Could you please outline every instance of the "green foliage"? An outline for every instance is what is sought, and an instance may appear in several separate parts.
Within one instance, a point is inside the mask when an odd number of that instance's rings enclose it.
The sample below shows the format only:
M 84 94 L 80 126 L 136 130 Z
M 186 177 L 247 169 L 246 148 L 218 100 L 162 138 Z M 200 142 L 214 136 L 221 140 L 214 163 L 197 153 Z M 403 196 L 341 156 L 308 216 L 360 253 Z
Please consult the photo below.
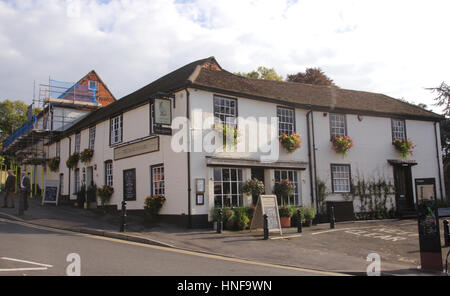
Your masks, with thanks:
M 233 208 L 223 208 L 222 217 L 222 221 L 225 229 L 232 230 L 242 230 L 249 226 L 248 224 L 254 213 L 254 208 L 250 207 L 237 207 Z M 213 221 L 218 221 L 218 210 L 221 208 L 215 207 L 212 211 Z
M 319 213 L 324 214 L 326 213 L 326 199 L 329 194 L 328 190 L 327 192 L 327 187 L 325 182 L 319 179 L 317 181 L 317 197 L 319 209 L 318 208 Z
M 258 196 L 264 193 L 265 191 L 264 183 L 261 181 L 255 178 L 245 181 L 242 187 L 242 191 L 243 193 L 253 195 Z
M 79 161 L 80 155 L 80 154 L 76 152 L 69 156 L 69 157 L 66 162 L 66 166 L 70 169 L 77 167 Z
M 268 80 L 279 81 L 283 81 L 283 78 L 277 74 L 274 68 L 268 68 L 261 66 L 255 71 L 252 71 L 248 73 L 243 73 L 239 72 L 235 73 L 237 75 L 250 78 Z
M 292 216 L 292 212 L 291 209 L 285 206 L 281 206 L 279 209 L 279 216 L 282 217 L 290 217 Z
M 159 195 L 155 195 L 150 197 L 150 196 L 145 199 L 144 208 L 144 210 L 147 216 L 151 219 L 155 219 L 160 210 L 164 204 L 166 200 L 165 197 Z
M 301 141 L 300 134 L 296 133 L 295 133 L 291 135 L 283 134 L 279 136 L 279 140 L 285 150 L 289 153 L 291 153 L 295 151 L 301 147 L 302 139 Z
M 92 149 L 84 149 L 80 154 L 80 160 L 81 162 L 86 164 L 90 162 L 93 156 L 94 152 Z
M 286 204 L 286 199 L 287 201 L 288 197 L 292 195 L 295 189 L 293 183 L 288 180 L 284 179 L 279 183 L 276 183 L 274 187 L 273 192 L 277 197 L 281 199 L 282 203 L 282 205 Z
M 315 217 L 315 208 L 313 207 L 308 207 L 304 206 L 303 209 L 303 214 L 306 221 L 310 221 L 314 219 Z
M 60 159 L 59 157 L 55 157 L 51 159 L 50 160 L 48 165 L 51 171 L 54 172 L 58 171 L 60 163 Z
M 97 194 L 100 198 L 101 204 L 103 208 L 105 205 L 109 200 L 114 192 L 114 189 L 111 187 L 107 185 L 105 185 L 101 188 L 97 188 Z
M 28 106 L 24 102 L 20 101 L 14 101 L 6 100 L 0 103 L 0 131 L 4 132 L 4 137 L 10 136 L 13 132 L 19 128 L 25 123 L 27 122 L 27 112 Z M 41 110 L 37 108 L 33 110 L 33 115 L 38 114 Z
M 407 139 L 404 140 L 396 139 L 393 142 L 393 144 L 395 148 L 399 153 L 403 159 L 407 159 L 409 155 L 412 155 L 412 152 L 415 147 L 412 141 Z

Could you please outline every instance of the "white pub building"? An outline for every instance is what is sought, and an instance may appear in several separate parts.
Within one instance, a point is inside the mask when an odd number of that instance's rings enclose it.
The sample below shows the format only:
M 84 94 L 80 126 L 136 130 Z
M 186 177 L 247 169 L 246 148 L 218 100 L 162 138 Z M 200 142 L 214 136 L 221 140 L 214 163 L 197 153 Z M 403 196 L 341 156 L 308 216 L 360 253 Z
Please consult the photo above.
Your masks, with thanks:
M 443 199 L 445 193 L 443 174 L 439 124 L 442 116 L 382 94 L 349 90 L 333 87 L 253 79 L 235 75 L 225 70 L 212 57 L 188 64 L 107 106 L 91 112 L 46 144 L 46 159 L 60 156 L 59 170 L 50 173 L 44 178 L 59 181 L 62 195 L 74 201 L 81 184 L 109 185 L 115 189 L 108 205 L 120 208 L 122 201 L 127 200 L 127 210 L 143 210 L 145 197 L 164 194 L 166 201 L 160 212 L 164 221 L 194 227 L 209 225 L 212 220 L 212 209 L 216 206 L 230 207 L 252 205 L 252 197 L 242 193 L 241 184 L 254 177 L 264 182 L 266 194 L 272 194 L 274 185 L 284 179 L 290 180 L 295 186 L 294 194 L 286 201 L 290 205 L 301 205 L 319 207 L 319 181 L 326 186 L 326 201 L 344 201 L 354 192 L 354 184 L 359 180 L 382 180 L 394 186 L 391 205 L 399 215 L 413 211 L 420 198 Z M 224 125 L 236 132 L 237 144 L 216 149 L 218 128 Z M 92 147 L 94 154 L 88 165 L 80 162 L 76 168 L 68 169 L 66 161 L 72 153 L 81 151 Z M 300 134 L 301 147 L 289 153 L 280 145 L 279 134 Z M 337 137 L 349 137 L 354 143 L 346 154 L 336 153 L 330 140 Z M 411 155 L 403 158 L 393 145 L 395 139 L 411 141 L 414 145 Z M 34 177 L 38 185 L 42 179 L 40 166 L 36 165 Z M 355 212 L 361 210 L 357 197 L 353 202 Z

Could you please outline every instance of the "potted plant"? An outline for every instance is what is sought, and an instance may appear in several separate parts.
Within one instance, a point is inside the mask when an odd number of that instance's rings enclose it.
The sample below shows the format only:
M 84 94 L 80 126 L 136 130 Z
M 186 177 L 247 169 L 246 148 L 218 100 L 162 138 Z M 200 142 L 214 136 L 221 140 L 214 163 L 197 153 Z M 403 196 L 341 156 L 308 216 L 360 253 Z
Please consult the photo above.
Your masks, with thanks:
M 252 206 L 246 208 L 247 218 L 248 216 L 249 220 L 248 225 L 251 226 L 252 221 L 254 214 L 255 210 L 255 206 L 252 205 Z
M 114 192 L 114 190 L 111 186 L 105 185 L 101 188 L 98 188 L 97 190 L 97 194 L 100 198 L 102 208 L 104 208 L 106 203 L 110 200 L 111 197 Z
M 54 172 L 58 171 L 60 163 L 60 157 L 55 157 L 51 159 L 50 158 L 49 164 L 48 164 L 51 171 Z
M 96 208 L 97 206 L 97 189 L 96 185 L 92 185 L 87 188 L 86 193 L 87 204 L 87 208 L 91 209 L 92 208 Z
M 305 221 L 305 226 L 312 226 L 312 222 L 315 217 L 315 209 L 312 207 L 305 207 L 303 208 Z
M 413 150 L 415 147 L 412 141 L 407 139 L 402 140 L 400 139 L 395 139 L 393 142 L 393 144 L 395 148 L 399 153 L 403 159 L 407 159 L 409 155 L 411 155 L 413 154 Z
M 90 162 L 93 156 L 94 152 L 92 149 L 85 149 L 80 153 L 80 157 L 79 158 L 82 163 L 87 164 Z
M 246 209 L 244 208 L 239 208 L 233 208 L 234 214 L 233 228 L 239 230 L 243 230 L 248 226 L 249 220 L 248 215 L 247 217 Z
M 69 157 L 66 162 L 66 166 L 70 169 L 77 167 L 79 160 L 79 153 L 75 152 L 70 156 Z
M 276 183 L 273 191 L 276 196 L 281 199 L 281 205 L 285 205 L 287 200 L 294 192 L 295 188 L 292 182 L 286 179 L 282 179 L 280 183 Z
M 333 150 L 337 153 L 341 154 L 345 156 L 348 152 L 354 145 L 353 140 L 351 140 L 349 136 L 341 136 L 339 137 L 333 137 L 331 140 L 333 148 Z
M 265 187 L 263 182 L 255 178 L 245 181 L 242 187 L 242 192 L 246 194 L 252 195 L 252 198 L 253 204 L 256 204 L 257 200 L 260 195 L 264 194 L 265 190 Z
M 154 195 L 156 196 L 151 196 L 147 197 L 145 201 L 144 210 L 146 215 L 149 219 L 152 222 L 157 220 L 157 217 L 160 210 L 164 204 L 166 200 L 167 199 L 163 196 L 159 195 Z
M 279 140 L 284 149 L 289 153 L 291 153 L 295 151 L 301 147 L 301 142 L 300 134 L 296 133 L 290 134 L 292 135 L 283 134 L 279 136 Z
M 289 228 L 291 225 L 291 211 L 288 207 L 284 206 L 283 206 L 279 208 L 279 212 L 281 227 L 285 228 Z
M 223 142 L 223 146 L 228 146 L 231 142 L 232 146 L 233 146 L 237 144 L 239 135 L 239 130 L 235 127 L 230 126 L 223 124 L 218 125 L 213 127 L 218 131 L 219 135 L 222 135 Z

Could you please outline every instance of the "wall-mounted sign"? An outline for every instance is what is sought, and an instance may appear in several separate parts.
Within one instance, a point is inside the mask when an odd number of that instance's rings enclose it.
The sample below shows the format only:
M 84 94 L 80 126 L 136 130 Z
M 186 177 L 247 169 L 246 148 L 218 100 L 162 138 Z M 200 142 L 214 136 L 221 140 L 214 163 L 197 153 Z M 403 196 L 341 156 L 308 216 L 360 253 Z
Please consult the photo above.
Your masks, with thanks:
M 49 203 L 58 205 L 59 187 L 59 180 L 48 180 L 45 182 L 44 189 L 44 196 L 42 200 L 42 204 Z
M 153 128 L 153 134 L 162 135 L 172 135 L 172 129 L 169 127 L 163 127 L 159 125 L 154 125 Z
M 204 205 L 204 194 L 197 194 L 196 203 L 198 205 Z
M 200 194 L 205 192 L 205 179 L 196 179 L 196 193 Z
M 268 227 L 269 231 L 279 231 L 282 236 L 282 232 L 280 220 L 278 207 L 278 203 L 276 195 L 261 195 L 258 200 L 253 219 L 250 228 L 251 230 L 255 229 L 259 229 L 263 228 L 264 224 L 263 216 L 266 215 L 268 216 Z
M 136 199 L 136 169 L 131 169 L 127 170 L 123 170 L 123 199 L 126 201 L 135 201 Z
M 120 147 L 114 149 L 114 160 L 118 160 L 135 156 L 148 153 L 159 151 L 159 137 L 155 137 L 150 139 Z
M 165 125 L 171 125 L 172 123 L 171 101 L 170 99 L 155 99 L 154 102 L 154 124 Z
M 435 179 L 433 178 L 425 178 L 423 179 L 415 179 L 417 202 L 420 203 L 424 200 L 436 200 L 436 190 Z

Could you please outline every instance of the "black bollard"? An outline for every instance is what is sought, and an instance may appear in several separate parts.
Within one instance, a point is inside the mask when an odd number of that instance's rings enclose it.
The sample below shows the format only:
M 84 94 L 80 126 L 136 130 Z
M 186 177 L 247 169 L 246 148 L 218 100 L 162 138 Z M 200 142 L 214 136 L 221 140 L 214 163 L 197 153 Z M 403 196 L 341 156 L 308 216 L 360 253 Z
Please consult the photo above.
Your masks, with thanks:
M 127 218 L 126 209 L 126 202 L 124 199 L 122 202 L 122 212 L 121 221 L 120 232 L 125 232 L 126 228 L 126 216 Z
M 297 229 L 298 233 L 302 233 L 302 222 L 301 211 L 299 208 L 297 211 Z
M 331 206 L 330 221 L 330 229 L 335 229 L 335 217 L 334 206 Z
M 223 229 L 223 211 L 222 209 L 218 209 L 217 228 L 217 233 L 221 234 Z
M 263 217 L 264 223 L 264 240 L 268 240 L 269 238 L 268 220 L 268 217 L 265 213 Z
M 449 222 L 448 220 L 444 220 L 443 222 L 444 228 L 444 239 L 445 245 L 446 247 L 450 246 L 450 233 Z
M 18 195 L 19 199 L 18 200 L 18 216 L 23 216 L 24 214 L 24 202 L 23 197 L 21 191 Z

